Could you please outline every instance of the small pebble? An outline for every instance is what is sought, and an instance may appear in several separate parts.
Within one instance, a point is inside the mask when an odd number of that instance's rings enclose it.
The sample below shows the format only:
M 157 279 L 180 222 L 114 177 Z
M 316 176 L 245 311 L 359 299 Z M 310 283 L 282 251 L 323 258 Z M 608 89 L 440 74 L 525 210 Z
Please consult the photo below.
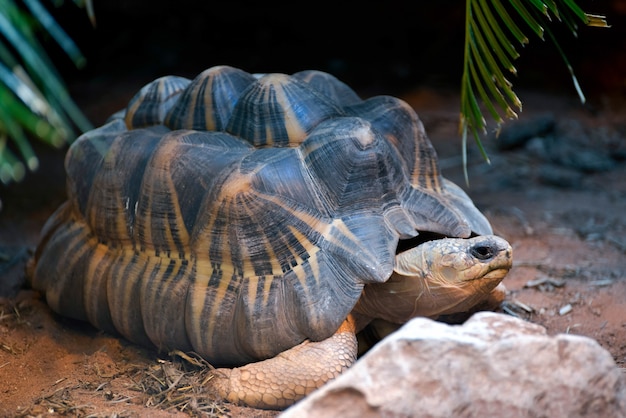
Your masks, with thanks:
M 599 279 L 601 280 L 596 280 L 589 282 L 589 285 L 594 286 L 600 287 L 605 286 L 609 286 L 613 284 L 614 282 L 613 280 L 609 279 Z
M 567 314 L 571 312 L 572 311 L 572 307 L 571 304 L 567 304 L 559 309 L 559 315 L 562 316 Z

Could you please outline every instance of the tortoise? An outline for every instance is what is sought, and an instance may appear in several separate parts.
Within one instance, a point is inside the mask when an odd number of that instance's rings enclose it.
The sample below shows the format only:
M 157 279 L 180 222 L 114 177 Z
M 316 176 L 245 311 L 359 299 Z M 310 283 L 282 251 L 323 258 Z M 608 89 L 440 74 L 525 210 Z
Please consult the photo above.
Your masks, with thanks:
M 511 245 L 493 234 L 489 223 L 462 189 L 441 175 L 436 154 L 415 111 L 405 102 L 392 96 L 359 97 L 351 88 L 328 73 L 312 70 L 288 75 L 279 73 L 256 75 L 226 65 L 203 70 L 194 80 L 170 75 L 149 83 L 101 127 L 85 133 L 69 148 L 65 161 L 68 197 L 42 228 L 41 239 L 27 269 L 32 288 L 42 291 L 51 309 L 62 315 L 87 321 L 102 330 L 160 350 L 193 350 L 217 367 L 209 384 L 228 401 L 281 410 L 348 368 L 356 360 L 356 333 L 375 318 L 400 325 L 415 316 L 433 316 L 465 311 L 490 298 L 511 266 Z

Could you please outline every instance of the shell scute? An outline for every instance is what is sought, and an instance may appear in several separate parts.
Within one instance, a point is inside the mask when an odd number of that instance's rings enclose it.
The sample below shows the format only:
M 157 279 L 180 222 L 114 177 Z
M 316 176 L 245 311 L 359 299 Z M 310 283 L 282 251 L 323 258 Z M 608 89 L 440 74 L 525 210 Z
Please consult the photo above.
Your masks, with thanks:
M 185 90 L 166 116 L 165 123 L 171 130 L 188 129 L 208 131 L 223 131 L 231 117 L 234 106 L 239 99 L 242 93 L 248 86 L 256 81 L 255 77 L 241 70 L 227 66 L 218 66 L 205 70 L 196 77 Z
M 395 150 L 386 142 L 379 132 L 373 129 L 370 123 L 360 118 L 350 117 L 332 119 L 320 124 L 302 146 L 305 164 L 314 176 L 313 184 L 317 185 L 320 189 L 327 207 L 331 209 L 332 214 L 341 216 L 361 210 L 377 211 L 379 206 L 406 186 L 403 168 Z
M 323 120 L 342 114 L 341 108 L 325 96 L 298 79 L 282 74 L 268 74 L 263 76 L 255 83 L 251 84 L 238 101 L 226 130 L 235 135 L 247 140 L 256 147 L 278 147 L 297 146 L 306 138 L 309 132 Z
M 145 127 L 163 124 L 167 115 L 171 109 L 178 100 L 180 94 L 188 87 L 190 80 L 183 77 L 173 76 L 165 76 L 155 80 L 143 87 L 130 101 L 126 109 L 124 119 L 128 129 L 137 129 Z
M 332 102 L 336 103 L 340 106 L 344 107 L 361 101 L 360 97 L 349 86 L 342 82 L 332 75 L 328 73 L 316 70 L 305 70 L 293 74 L 292 76 L 301 80 L 309 84 L 314 89 L 322 94 L 326 95 Z
M 318 188 L 309 186 L 314 181 L 302 156 L 300 149 L 288 149 L 261 149 L 252 153 L 243 160 L 240 168 L 242 173 L 253 174 L 251 185 L 261 194 L 275 197 L 289 204 L 296 205 L 312 213 L 316 213 L 320 216 L 330 218 L 329 209 L 324 201 L 320 200 Z
M 415 186 L 441 192 L 440 176 L 436 151 L 428 139 L 422 123 L 413 109 L 403 100 L 389 96 L 376 96 L 347 107 L 348 112 L 359 116 L 369 121 L 373 127 L 384 135 L 388 142 L 398 150 L 401 159 L 405 165 L 410 177 L 410 183 Z

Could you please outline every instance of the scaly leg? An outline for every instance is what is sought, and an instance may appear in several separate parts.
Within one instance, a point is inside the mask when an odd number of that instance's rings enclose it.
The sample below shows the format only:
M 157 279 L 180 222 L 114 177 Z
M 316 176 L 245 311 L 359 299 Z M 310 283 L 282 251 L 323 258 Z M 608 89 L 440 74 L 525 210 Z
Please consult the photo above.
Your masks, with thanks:
M 222 368 L 214 370 L 214 376 L 209 383 L 220 396 L 233 403 L 238 403 L 257 408 L 272 409 L 283 409 L 293 404 L 338 375 L 354 363 L 356 359 L 357 349 L 355 322 L 350 315 L 342 324 L 335 334 L 325 340 L 318 342 L 306 341 L 269 359 L 232 369 Z

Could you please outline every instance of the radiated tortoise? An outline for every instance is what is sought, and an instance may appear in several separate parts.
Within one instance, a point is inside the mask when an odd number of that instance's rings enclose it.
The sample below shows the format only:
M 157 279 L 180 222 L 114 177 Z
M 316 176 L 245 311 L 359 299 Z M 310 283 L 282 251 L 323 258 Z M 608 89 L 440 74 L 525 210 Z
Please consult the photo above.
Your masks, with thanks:
M 400 324 L 417 315 L 434 316 L 464 311 L 485 300 L 511 267 L 511 248 L 506 241 L 493 235 L 489 223 L 460 188 L 440 175 L 435 152 L 416 113 L 402 100 L 385 95 L 364 100 L 332 75 L 317 71 L 256 76 L 228 66 L 209 68 L 194 79 L 170 76 L 153 80 L 103 126 L 82 135 L 68 150 L 66 161 L 68 199 L 48 221 L 27 272 L 33 287 L 43 292 L 51 308 L 60 314 L 88 321 L 101 329 L 162 350 L 194 350 L 219 368 L 210 384 L 225 398 L 257 407 L 284 408 L 348 368 L 356 360 L 356 332 L 374 318 Z

